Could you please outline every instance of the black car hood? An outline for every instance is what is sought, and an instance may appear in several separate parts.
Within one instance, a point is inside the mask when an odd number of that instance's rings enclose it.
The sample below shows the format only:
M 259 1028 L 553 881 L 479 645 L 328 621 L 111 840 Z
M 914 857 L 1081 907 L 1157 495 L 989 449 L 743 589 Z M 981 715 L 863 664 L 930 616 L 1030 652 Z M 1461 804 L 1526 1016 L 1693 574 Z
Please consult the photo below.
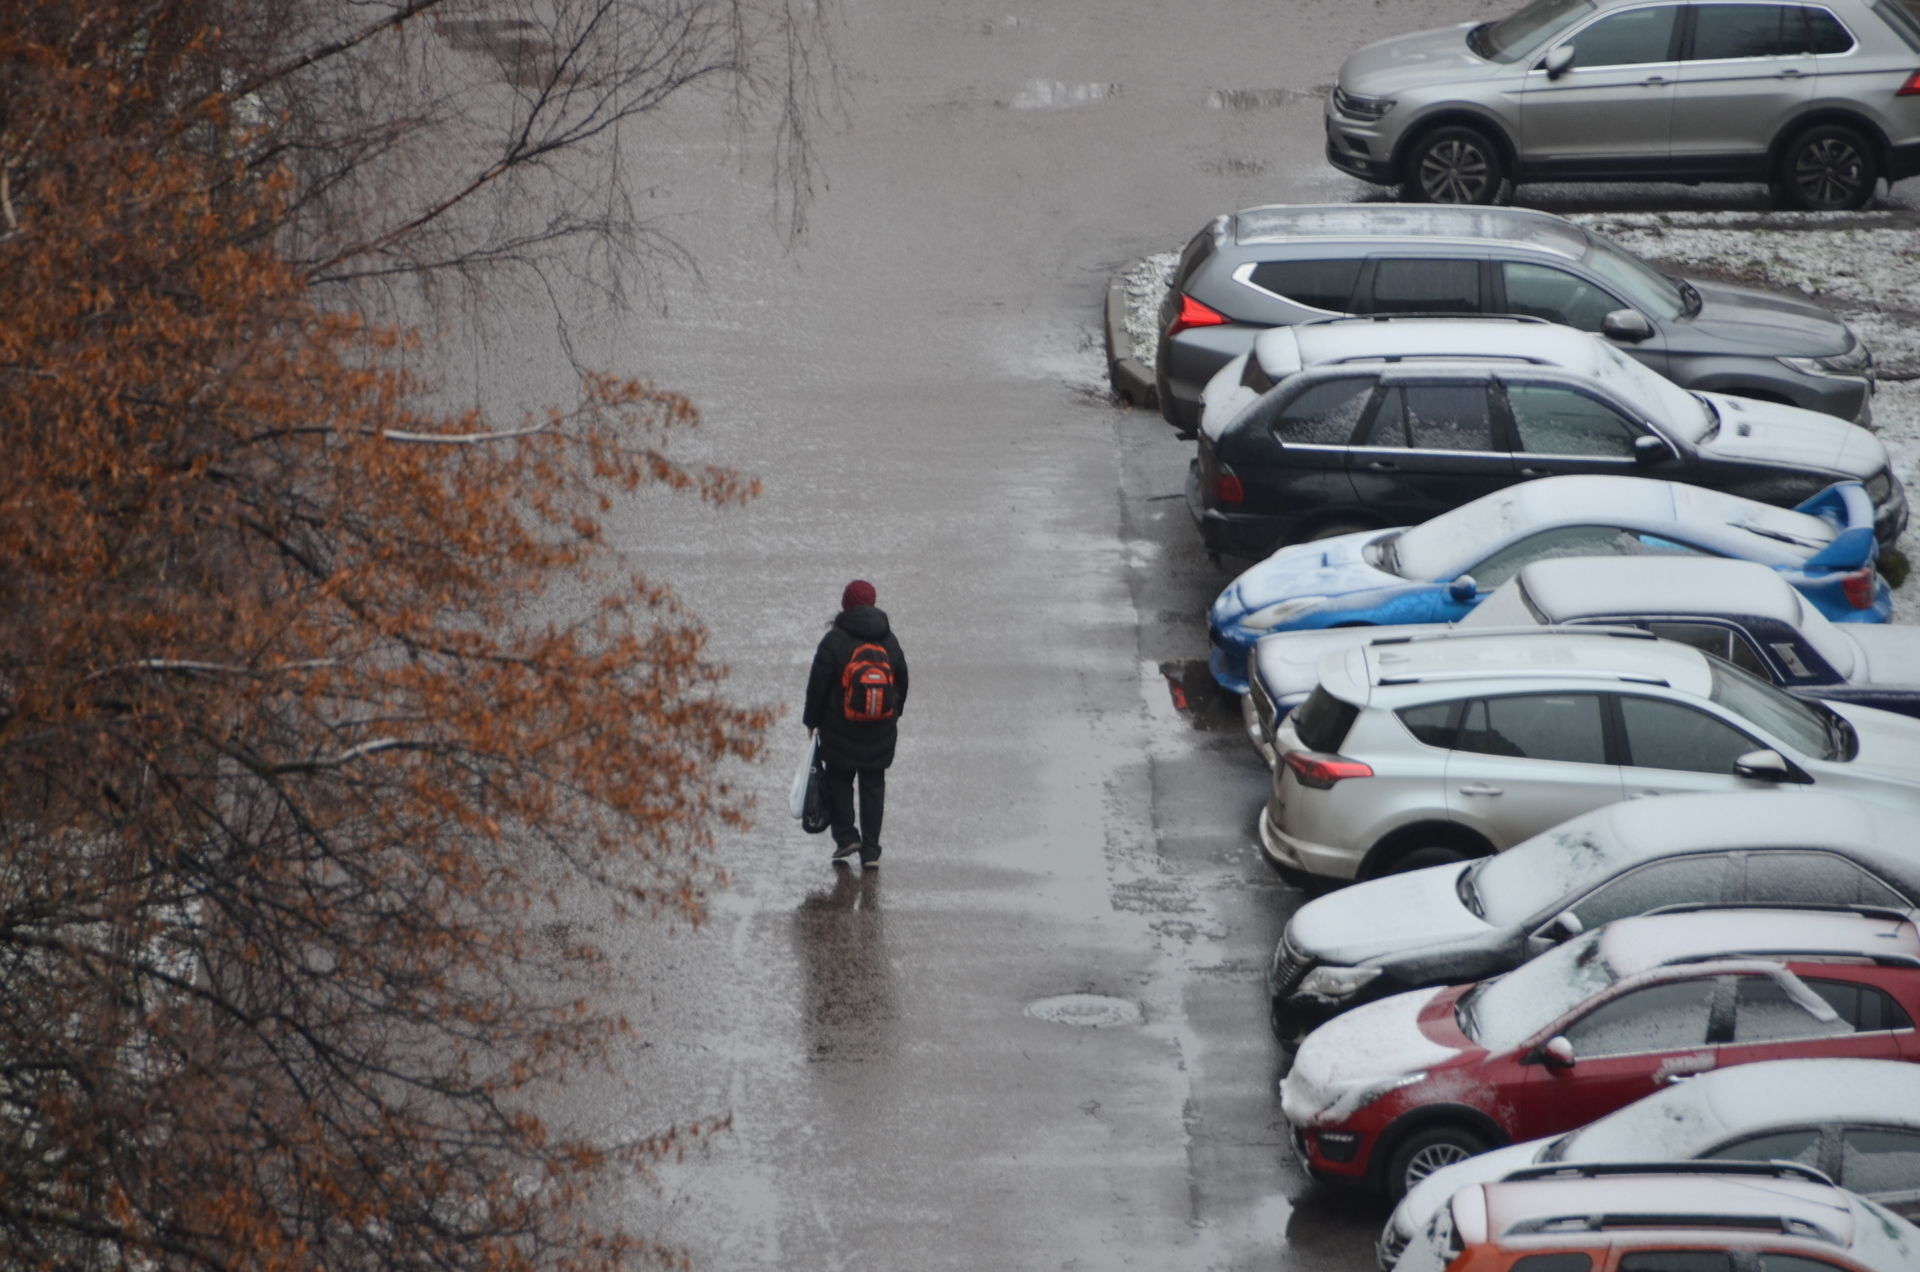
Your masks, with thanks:
M 1736 354 L 1811 357 L 1836 355 L 1852 346 L 1852 334 L 1842 322 L 1810 302 L 1772 292 L 1689 279 L 1701 297 L 1701 308 L 1693 317 L 1676 320 L 1666 325 L 1669 355 Z
M 1457 882 L 1469 865 L 1464 863 L 1383 876 L 1310 900 L 1291 916 L 1286 937 L 1296 950 L 1317 962 L 1351 966 L 1425 958 L 1456 950 L 1498 948 L 1506 934 L 1469 911 L 1458 897 Z

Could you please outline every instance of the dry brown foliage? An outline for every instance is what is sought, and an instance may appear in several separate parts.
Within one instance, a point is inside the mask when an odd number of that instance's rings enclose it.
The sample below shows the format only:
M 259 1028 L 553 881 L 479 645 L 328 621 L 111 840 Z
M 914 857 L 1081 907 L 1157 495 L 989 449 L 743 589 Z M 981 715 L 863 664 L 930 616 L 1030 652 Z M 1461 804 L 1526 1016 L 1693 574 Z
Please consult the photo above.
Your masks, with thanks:
M 628 1145 L 572 1142 L 528 1114 L 527 1090 L 594 1058 L 627 1026 L 598 1007 L 596 954 L 544 938 L 554 900 L 610 891 L 629 909 L 698 918 L 713 833 L 746 813 L 724 770 L 756 752 L 766 715 L 728 702 L 698 624 L 654 584 L 610 574 L 599 521 L 627 493 L 664 484 L 724 504 L 749 497 L 752 484 L 722 469 L 683 469 L 662 449 L 664 433 L 697 420 L 686 400 L 644 384 L 590 376 L 574 404 L 509 426 L 427 412 L 399 357 L 408 340 L 315 303 L 311 262 L 291 260 L 274 232 L 313 191 L 271 154 L 275 134 L 212 67 L 233 37 L 193 0 L 0 5 L 0 908 L 0 1265 L 9 1268 L 488 1269 L 605 1267 L 665 1253 L 599 1228 L 579 1202 L 609 1164 L 643 1165 L 702 1128 L 673 1128 Z

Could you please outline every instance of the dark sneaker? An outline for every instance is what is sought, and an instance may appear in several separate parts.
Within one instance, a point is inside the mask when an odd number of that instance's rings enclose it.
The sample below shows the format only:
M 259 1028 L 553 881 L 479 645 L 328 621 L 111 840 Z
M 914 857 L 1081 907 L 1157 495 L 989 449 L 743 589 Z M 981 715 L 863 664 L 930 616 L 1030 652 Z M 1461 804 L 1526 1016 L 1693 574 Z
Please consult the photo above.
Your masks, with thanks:
M 832 855 L 831 860 L 838 861 L 848 858 L 862 850 L 862 844 L 858 839 L 838 845 Z
M 861 854 L 861 863 L 864 869 L 878 869 L 880 864 L 881 849 L 876 846 L 869 851 L 864 849 Z

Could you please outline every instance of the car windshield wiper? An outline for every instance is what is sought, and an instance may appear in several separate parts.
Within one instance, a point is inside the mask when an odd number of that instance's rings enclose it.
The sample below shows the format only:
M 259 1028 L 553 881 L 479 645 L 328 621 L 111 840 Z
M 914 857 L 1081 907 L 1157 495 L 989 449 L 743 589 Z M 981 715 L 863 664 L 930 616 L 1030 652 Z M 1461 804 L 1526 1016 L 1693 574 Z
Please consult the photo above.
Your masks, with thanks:
M 1477 864 L 1462 872 L 1456 884 L 1456 892 L 1463 905 L 1474 915 L 1481 918 L 1485 917 L 1484 905 L 1475 885 L 1474 878 L 1479 868 Z

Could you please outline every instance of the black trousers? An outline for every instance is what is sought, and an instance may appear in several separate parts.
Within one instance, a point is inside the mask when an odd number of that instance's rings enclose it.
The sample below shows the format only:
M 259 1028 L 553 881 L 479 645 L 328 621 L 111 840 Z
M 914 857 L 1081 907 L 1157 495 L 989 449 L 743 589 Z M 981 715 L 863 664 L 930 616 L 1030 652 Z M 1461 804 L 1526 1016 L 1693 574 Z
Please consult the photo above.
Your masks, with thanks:
M 844 766 L 829 760 L 825 765 L 831 835 L 837 846 L 859 841 L 868 853 L 876 852 L 880 845 L 880 833 L 884 811 L 885 769 Z M 855 824 L 855 781 L 858 785 L 858 829 Z

